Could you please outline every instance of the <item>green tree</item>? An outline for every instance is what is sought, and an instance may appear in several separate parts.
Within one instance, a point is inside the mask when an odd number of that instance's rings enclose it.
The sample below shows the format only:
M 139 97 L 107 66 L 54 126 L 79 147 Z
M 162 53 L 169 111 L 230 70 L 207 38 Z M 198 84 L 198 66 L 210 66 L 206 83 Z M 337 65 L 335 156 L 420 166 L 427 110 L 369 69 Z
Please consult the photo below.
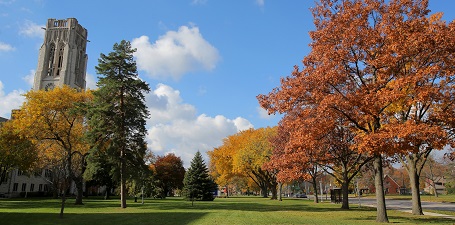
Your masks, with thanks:
M 84 174 L 84 178 L 88 181 L 90 185 L 101 185 L 106 187 L 105 193 L 105 200 L 111 199 L 110 198 L 112 188 L 117 187 L 119 180 L 118 173 L 119 175 L 118 167 L 115 166 L 115 161 L 104 152 L 98 151 L 91 154 L 87 157 L 87 168 Z
M 98 88 L 94 93 L 94 100 L 88 111 L 88 123 L 92 129 L 88 136 L 94 145 L 93 151 L 106 151 L 107 155 L 116 162 L 120 179 L 121 207 L 126 209 L 126 180 L 139 175 L 144 167 L 144 158 L 146 151 L 146 144 L 145 139 L 146 131 L 145 124 L 149 113 L 145 104 L 145 99 L 144 94 L 150 91 L 149 85 L 138 77 L 136 62 L 133 58 L 133 54 L 136 50 L 132 48 L 130 42 L 123 40 L 119 43 L 114 44 L 113 51 L 107 55 L 101 54 L 96 67 L 97 73 L 101 75 L 97 84 Z
M 186 199 L 191 200 L 193 205 L 194 200 L 207 201 L 214 201 L 213 191 L 216 190 L 216 185 L 212 178 L 209 175 L 208 169 L 202 158 L 202 154 L 198 151 L 192 161 L 191 166 L 188 170 L 185 175 L 184 182 L 184 187 L 183 191 Z

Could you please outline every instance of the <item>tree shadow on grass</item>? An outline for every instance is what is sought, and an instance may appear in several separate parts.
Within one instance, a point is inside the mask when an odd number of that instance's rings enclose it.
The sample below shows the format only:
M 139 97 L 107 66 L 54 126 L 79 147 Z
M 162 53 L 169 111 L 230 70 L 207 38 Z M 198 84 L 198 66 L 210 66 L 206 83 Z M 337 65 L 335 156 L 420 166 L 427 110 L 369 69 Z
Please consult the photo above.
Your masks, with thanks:
M 53 214 L 49 213 L 0 213 L 0 220 L 2 224 L 15 225 L 31 224 L 35 225 L 54 224 L 76 225 L 83 224 L 105 225 L 123 224 L 121 225 L 155 224 L 170 225 L 179 224 L 183 225 L 193 223 L 199 219 L 206 215 L 206 213 L 192 212 L 151 212 L 149 213 L 84 213 L 80 214 L 72 213 L 66 213 L 62 219 L 60 219 L 58 213 Z
M 341 209 L 341 205 L 323 204 L 315 204 L 311 202 L 302 202 L 302 200 L 286 200 L 285 199 L 286 203 L 268 204 L 268 200 L 264 200 L 260 202 L 253 201 L 236 201 L 231 199 L 228 201 L 223 201 L 203 202 L 195 201 L 193 206 L 190 201 L 179 200 L 179 202 L 173 201 L 167 203 L 162 201 L 158 204 L 153 204 L 149 207 L 155 207 L 161 210 L 201 210 L 205 211 L 222 210 L 250 211 L 261 212 L 291 211 L 329 212 L 340 211 L 350 211 L 345 209 Z M 366 208 L 361 210 L 371 211 L 370 209 Z M 272 201 L 278 201 L 276 200 L 269 200 Z

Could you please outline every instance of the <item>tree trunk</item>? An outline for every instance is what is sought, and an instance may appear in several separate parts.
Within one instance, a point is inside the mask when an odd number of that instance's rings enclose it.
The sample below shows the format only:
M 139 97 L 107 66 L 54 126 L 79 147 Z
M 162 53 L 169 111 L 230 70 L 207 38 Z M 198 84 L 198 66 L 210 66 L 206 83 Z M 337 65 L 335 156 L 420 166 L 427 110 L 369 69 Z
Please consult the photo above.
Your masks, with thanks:
M 52 197 L 53 195 L 53 199 L 57 199 L 58 197 L 58 188 L 55 188 L 55 186 L 52 192 L 53 193 Z
M 76 187 L 77 191 L 75 203 L 77 205 L 83 205 L 82 199 L 83 197 L 83 181 L 81 177 L 79 178 L 78 178 L 74 180 Z
M 229 194 L 229 189 L 227 184 L 225 187 L 226 198 L 227 197 L 228 199 L 230 192 Z
M 111 187 L 109 186 L 107 186 L 105 191 L 105 195 L 104 199 L 107 200 L 111 199 L 110 198 L 110 193 Z
M 126 200 L 126 183 L 125 174 L 126 168 L 125 162 L 124 149 L 121 150 L 121 152 L 120 173 L 121 191 L 120 196 L 121 194 L 121 208 L 125 208 L 127 207 Z
M 340 208 L 345 209 L 349 209 L 349 201 L 348 196 L 349 192 L 348 188 L 349 184 L 349 181 L 343 179 L 342 188 L 342 207 Z M 348 177 L 344 178 L 346 179 Z
M 262 185 L 261 187 L 262 197 L 267 198 L 268 196 L 268 194 L 267 185 Z
M 279 185 L 279 198 L 278 196 L 280 202 L 281 200 L 282 202 L 282 188 L 283 184 L 281 182 L 277 185 Z
M 61 192 L 61 208 L 59 217 L 62 218 L 63 218 L 64 211 L 66 198 L 65 188 L 63 188 Z
M 272 184 L 271 183 L 270 188 L 272 195 L 271 199 L 274 200 L 278 199 L 277 198 L 277 186 L 276 184 Z
M 312 177 L 313 183 L 312 181 L 314 192 L 314 203 L 319 203 L 317 188 L 317 184 L 316 177 L 314 176 Z
M 408 167 L 408 172 L 410 180 L 411 185 L 412 201 L 412 214 L 415 215 L 423 215 L 423 211 L 422 209 L 420 195 L 419 188 L 420 184 L 419 177 L 417 173 L 416 165 L 415 161 L 408 159 L 409 169 Z
M 438 195 L 436 188 L 436 185 L 434 181 L 432 181 L 433 183 L 434 194 L 437 199 Z
M 375 183 L 377 206 L 377 215 L 376 222 L 388 223 L 389 222 L 387 214 L 385 199 L 383 181 L 382 155 L 378 154 L 376 154 L 374 159 L 373 166 L 374 164 L 375 179 Z

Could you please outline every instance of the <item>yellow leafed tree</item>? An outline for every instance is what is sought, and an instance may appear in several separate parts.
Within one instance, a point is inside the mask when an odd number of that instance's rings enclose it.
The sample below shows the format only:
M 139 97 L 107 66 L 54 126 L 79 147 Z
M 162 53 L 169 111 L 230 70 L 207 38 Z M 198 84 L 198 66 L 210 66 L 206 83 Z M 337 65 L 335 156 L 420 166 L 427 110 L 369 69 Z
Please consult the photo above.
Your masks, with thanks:
M 88 128 L 84 123 L 84 114 L 79 106 L 91 100 L 92 96 L 91 92 L 79 91 L 70 87 L 66 86 L 60 88 L 58 87 L 49 91 L 40 90 L 36 91 L 30 91 L 25 94 L 26 100 L 18 112 L 14 116 L 12 121 L 16 129 L 22 130 L 25 134 L 37 147 L 39 151 L 39 159 L 46 163 L 55 162 L 60 162 L 63 169 L 64 178 L 61 184 L 65 184 L 61 190 L 62 196 L 62 204 L 61 215 L 63 215 L 65 197 L 64 193 L 71 180 L 75 182 L 77 190 L 76 204 L 82 204 L 82 175 L 84 168 L 83 160 L 89 149 L 89 145 L 84 140 L 84 134 Z

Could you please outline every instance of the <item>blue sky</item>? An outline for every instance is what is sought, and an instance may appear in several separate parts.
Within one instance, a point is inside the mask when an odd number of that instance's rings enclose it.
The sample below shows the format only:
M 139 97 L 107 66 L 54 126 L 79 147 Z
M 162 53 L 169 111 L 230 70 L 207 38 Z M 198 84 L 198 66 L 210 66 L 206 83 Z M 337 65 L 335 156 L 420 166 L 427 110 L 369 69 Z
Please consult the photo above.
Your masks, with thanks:
M 43 41 L 44 28 L 48 18 L 64 19 L 75 18 L 88 30 L 87 52 L 89 59 L 87 67 L 87 80 L 89 88 L 95 88 L 97 76 L 95 69 L 100 53 L 109 53 L 114 43 L 129 40 L 138 50 L 136 54 L 140 77 L 149 83 L 153 91 L 146 97 L 151 113 L 147 126 L 149 131 L 147 139 L 151 150 L 156 154 L 161 155 L 172 152 L 181 157 L 187 166 L 197 149 L 203 153 L 220 145 L 224 137 L 250 127 L 256 128 L 276 125 L 280 116 L 267 116 L 260 110 L 256 98 L 257 94 L 266 94 L 279 85 L 280 78 L 291 74 L 294 65 L 301 66 L 301 60 L 310 50 L 308 46 L 310 42 L 308 32 L 314 29 L 310 8 L 315 2 L 311 0 L 291 0 L 287 1 L 267 0 L 187 0 L 111 1 L 106 1 L 0 0 L 0 116 L 9 118 L 11 109 L 19 107 L 23 101 L 21 94 L 31 89 L 31 84 L 37 64 L 38 51 Z M 432 12 L 444 12 L 444 19 L 451 22 L 455 17 L 455 1 L 443 0 L 434 0 L 429 2 Z

